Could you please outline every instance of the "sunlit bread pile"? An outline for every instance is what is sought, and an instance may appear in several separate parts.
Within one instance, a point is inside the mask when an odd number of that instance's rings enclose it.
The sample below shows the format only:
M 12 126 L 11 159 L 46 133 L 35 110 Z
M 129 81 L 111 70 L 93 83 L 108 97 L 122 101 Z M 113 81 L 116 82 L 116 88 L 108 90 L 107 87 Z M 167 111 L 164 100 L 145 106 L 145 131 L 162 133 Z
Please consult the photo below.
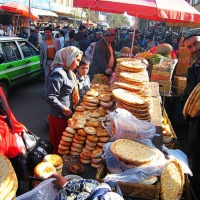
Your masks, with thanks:
M 0 199 L 3 200 L 10 200 L 15 199 L 16 195 L 16 192 L 18 188 L 18 181 L 14 170 L 11 163 L 8 158 L 3 155 L 0 154 Z
M 146 69 L 147 65 L 144 64 L 140 59 L 134 58 L 121 58 L 117 59 L 118 63 L 116 69 L 116 81 L 113 83 L 119 87 L 119 88 L 124 89 L 124 92 L 129 91 L 127 92 L 135 93 L 143 98 L 148 104 L 148 111 L 152 111 L 152 103 L 151 92 L 149 88 L 149 79 L 148 74 Z M 137 115 L 133 112 L 133 109 L 131 109 L 124 103 L 126 102 L 120 102 L 122 103 L 118 103 L 117 107 L 123 108 L 126 109 L 139 119 Z M 118 97 L 114 97 L 119 101 Z M 149 117 L 146 121 L 150 121 Z M 144 116 L 141 117 L 145 118 Z M 122 105 L 125 104 L 124 106 Z
M 84 164 L 90 164 L 94 167 L 99 167 L 102 160 L 101 156 L 96 158 L 86 156 L 85 153 L 90 154 L 99 151 L 99 155 L 102 152 L 104 144 L 110 141 L 110 137 L 107 132 L 102 126 L 102 121 L 108 113 L 113 111 L 115 108 L 115 100 L 112 94 L 112 89 L 108 85 L 96 84 L 91 86 L 91 89 L 87 92 L 79 106 L 76 107 L 76 110 L 72 117 L 73 118 L 68 119 L 68 126 L 63 133 L 62 138 L 58 147 L 58 153 L 63 155 L 70 154 L 74 156 L 80 156 L 80 161 Z

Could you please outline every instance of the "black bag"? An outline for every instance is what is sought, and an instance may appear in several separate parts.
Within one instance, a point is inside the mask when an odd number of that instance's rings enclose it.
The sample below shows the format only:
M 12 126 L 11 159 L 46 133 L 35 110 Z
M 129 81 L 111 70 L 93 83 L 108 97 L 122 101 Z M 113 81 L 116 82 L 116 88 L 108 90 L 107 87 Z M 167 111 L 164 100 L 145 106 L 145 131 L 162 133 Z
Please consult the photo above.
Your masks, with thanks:
M 28 152 L 27 160 L 26 165 L 27 163 L 27 167 L 29 171 L 29 172 L 33 173 L 33 171 L 36 165 L 43 161 L 43 159 L 47 154 L 51 154 L 53 150 L 53 146 L 46 140 L 41 139 L 34 134 L 30 131 L 27 132 L 36 139 L 36 144 L 32 150 L 30 152 L 28 148 L 27 149 L 27 154 Z M 26 147 L 26 141 L 24 141 L 25 145 Z M 23 139 L 24 140 L 25 140 L 24 136 Z

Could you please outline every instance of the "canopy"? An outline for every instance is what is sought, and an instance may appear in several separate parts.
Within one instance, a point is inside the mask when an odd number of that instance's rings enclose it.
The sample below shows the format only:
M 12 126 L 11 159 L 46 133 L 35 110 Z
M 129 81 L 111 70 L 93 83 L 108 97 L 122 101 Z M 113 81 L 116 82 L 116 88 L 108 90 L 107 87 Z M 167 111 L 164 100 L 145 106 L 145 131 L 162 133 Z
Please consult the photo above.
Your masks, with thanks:
M 1 5 L 0 9 L 8 12 L 11 12 L 20 14 L 25 17 L 29 18 L 29 7 L 27 5 L 17 2 L 8 2 L 6 3 Z M 30 15 L 30 16 L 32 20 L 36 20 L 40 18 L 39 17 L 38 15 L 31 12 Z
M 38 9 L 34 8 L 31 8 L 31 11 L 36 14 L 40 16 L 51 16 L 58 17 L 58 15 L 54 12 L 47 10 Z
M 156 21 L 174 22 L 178 23 L 183 22 L 188 22 L 197 24 L 198 22 L 200 25 L 200 14 L 197 10 L 184 0 L 122 0 L 124 1 L 118 0 L 74 0 L 74 7 L 90 8 L 92 10 L 96 10 L 106 12 L 110 12 L 115 13 L 122 14 L 126 11 L 129 15 L 136 16 L 140 18 L 143 18 Z M 186 23 L 183 25 L 187 26 L 187 24 Z

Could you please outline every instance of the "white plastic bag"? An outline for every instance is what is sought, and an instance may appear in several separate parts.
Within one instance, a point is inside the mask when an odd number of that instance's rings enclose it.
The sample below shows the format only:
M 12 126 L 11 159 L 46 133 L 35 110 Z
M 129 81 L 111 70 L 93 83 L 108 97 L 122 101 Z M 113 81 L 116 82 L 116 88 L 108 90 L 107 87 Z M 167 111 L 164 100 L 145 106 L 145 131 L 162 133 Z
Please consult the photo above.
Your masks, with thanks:
M 157 160 L 146 166 L 141 166 L 139 167 L 136 165 L 131 164 L 123 161 L 117 158 L 112 153 L 110 149 L 112 142 L 111 142 L 104 145 L 104 153 L 102 157 L 106 159 L 106 164 L 108 169 L 111 174 L 107 175 L 104 179 L 104 181 L 113 181 L 117 182 L 118 181 L 125 182 L 129 182 L 136 183 L 140 181 L 144 180 L 152 176 L 160 176 L 162 172 L 163 167 L 165 166 L 166 160 L 164 155 L 161 151 L 157 150 L 159 153 Z
M 111 137 L 111 141 L 114 141 L 118 139 L 122 139 L 139 140 L 149 139 L 152 140 L 156 133 L 156 129 L 154 125 L 151 123 L 146 121 L 140 120 L 139 120 L 135 117 L 128 111 L 124 109 L 118 108 L 117 107 L 116 111 L 112 112 L 108 115 L 107 115 L 105 119 L 102 123 L 103 127 L 108 131 L 108 133 Z M 109 125 L 105 125 L 105 121 L 110 121 Z M 113 127 L 115 127 L 115 134 L 113 134 L 113 130 L 112 132 Z
M 185 174 L 189 174 L 190 176 L 194 176 L 193 175 L 190 169 L 188 164 L 188 160 L 186 154 L 180 150 L 178 149 L 169 149 L 164 145 L 162 145 L 162 150 L 168 154 L 170 158 L 171 157 L 172 157 L 179 161 L 179 162 L 181 165 Z
M 40 183 L 37 187 L 32 190 L 17 197 L 16 196 L 16 200 L 55 200 L 58 194 L 58 191 L 55 186 L 52 182 L 52 181 L 57 180 L 54 178 L 50 178 Z

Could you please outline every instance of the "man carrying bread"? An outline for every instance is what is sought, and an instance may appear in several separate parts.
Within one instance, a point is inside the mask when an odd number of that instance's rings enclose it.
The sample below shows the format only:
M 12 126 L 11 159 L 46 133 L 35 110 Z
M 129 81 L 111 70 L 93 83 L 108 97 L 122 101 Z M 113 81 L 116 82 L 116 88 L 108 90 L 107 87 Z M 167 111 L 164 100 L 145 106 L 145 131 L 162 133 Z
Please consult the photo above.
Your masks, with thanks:
M 195 61 L 188 69 L 187 79 L 187 83 L 182 100 L 182 105 L 184 105 L 187 99 L 197 84 L 200 83 L 200 28 L 194 28 L 196 29 L 191 29 L 184 32 L 183 37 L 184 35 L 184 44 L 185 46 L 191 54 L 191 55 Z M 200 113 L 196 113 L 198 114 L 194 117 L 187 117 L 186 120 L 189 124 L 189 140 L 191 155 L 191 168 L 193 173 L 193 177 L 191 179 L 191 184 L 198 199 L 200 199 L 200 189 L 199 191 L 200 183 Z
M 105 35 L 97 42 L 95 50 L 93 55 L 93 59 L 91 64 L 89 72 L 91 82 L 94 77 L 95 74 L 103 74 L 109 77 L 111 76 L 117 63 L 116 64 L 116 59 L 114 49 L 114 42 L 113 42 L 115 38 L 115 30 L 110 28 L 105 31 Z

